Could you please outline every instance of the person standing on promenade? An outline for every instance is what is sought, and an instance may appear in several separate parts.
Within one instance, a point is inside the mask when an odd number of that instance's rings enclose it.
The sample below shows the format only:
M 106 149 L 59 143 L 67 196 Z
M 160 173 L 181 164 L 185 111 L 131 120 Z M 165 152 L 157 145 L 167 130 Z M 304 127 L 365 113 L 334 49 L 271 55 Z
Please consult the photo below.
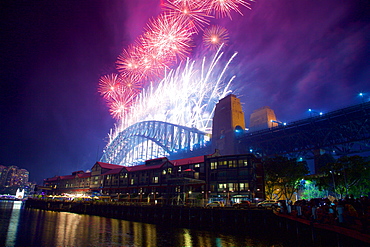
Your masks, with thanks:
M 344 206 L 342 201 L 339 201 L 337 206 L 336 208 L 338 216 L 338 222 L 339 224 L 343 224 L 344 222 L 344 215 L 343 217 L 344 211 Z

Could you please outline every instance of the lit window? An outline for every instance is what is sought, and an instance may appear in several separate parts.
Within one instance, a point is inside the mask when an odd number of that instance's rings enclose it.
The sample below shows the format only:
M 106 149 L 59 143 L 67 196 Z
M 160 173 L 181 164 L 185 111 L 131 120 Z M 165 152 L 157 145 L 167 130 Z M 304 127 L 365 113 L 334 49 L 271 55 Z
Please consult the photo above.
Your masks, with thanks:
M 219 184 L 219 189 L 226 189 L 227 188 L 227 184 Z
M 131 179 L 130 184 L 133 185 L 134 183 L 134 179 Z
M 248 166 L 248 160 L 239 160 L 238 163 L 239 167 Z
M 217 169 L 217 163 L 215 162 L 211 162 L 211 169 Z
M 166 170 L 163 170 L 162 173 L 164 175 L 166 175 L 167 171 L 166 173 Z
M 231 160 L 227 163 L 230 163 L 228 164 L 229 168 L 236 167 L 237 167 L 236 162 L 236 160 Z
M 159 178 L 157 177 L 153 177 L 153 183 L 158 183 L 159 182 Z
M 239 185 L 240 191 L 245 191 L 249 188 L 249 184 L 247 183 L 240 183 Z

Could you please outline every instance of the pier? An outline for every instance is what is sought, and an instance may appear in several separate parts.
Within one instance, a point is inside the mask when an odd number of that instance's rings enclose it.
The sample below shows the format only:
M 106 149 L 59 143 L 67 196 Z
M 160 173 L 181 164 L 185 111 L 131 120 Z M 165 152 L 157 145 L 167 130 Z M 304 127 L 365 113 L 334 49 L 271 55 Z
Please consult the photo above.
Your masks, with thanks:
M 343 227 L 316 223 L 309 220 L 303 220 L 296 217 L 275 212 L 269 209 L 249 208 L 251 209 L 238 209 L 230 207 L 218 207 L 212 208 L 181 206 L 132 204 L 100 202 L 79 202 L 50 200 L 32 199 L 28 199 L 25 203 L 26 208 L 30 208 L 46 210 L 59 211 L 100 216 L 132 221 L 156 224 L 168 224 L 175 227 L 206 229 L 226 229 L 232 231 L 240 231 L 244 230 L 259 231 L 265 231 L 270 234 L 285 234 L 294 239 L 302 238 L 314 244 L 318 244 L 322 246 L 327 246 L 328 241 L 337 243 L 337 246 L 348 246 L 348 244 L 359 246 L 369 246 L 370 242 L 370 235 L 357 231 Z

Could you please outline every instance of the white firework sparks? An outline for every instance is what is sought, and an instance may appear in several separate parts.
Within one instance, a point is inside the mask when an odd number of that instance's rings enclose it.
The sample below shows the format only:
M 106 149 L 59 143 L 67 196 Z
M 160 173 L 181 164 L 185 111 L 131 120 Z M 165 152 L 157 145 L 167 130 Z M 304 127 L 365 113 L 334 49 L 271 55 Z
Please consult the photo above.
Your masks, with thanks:
M 236 76 L 227 77 L 226 72 L 229 65 L 237 53 L 235 53 L 229 58 L 225 64 L 221 65 L 221 59 L 224 54 L 220 52 L 221 46 L 211 61 L 207 61 L 205 57 L 202 61 L 192 61 L 188 59 L 176 69 L 171 71 L 160 81 L 158 85 L 151 85 L 140 93 L 129 112 L 116 126 L 115 130 L 109 134 L 109 141 L 108 145 L 117 137 L 119 133 L 128 127 L 138 122 L 153 120 L 166 122 L 188 127 L 192 127 L 207 133 L 211 131 L 213 112 L 217 102 L 231 92 L 230 85 Z

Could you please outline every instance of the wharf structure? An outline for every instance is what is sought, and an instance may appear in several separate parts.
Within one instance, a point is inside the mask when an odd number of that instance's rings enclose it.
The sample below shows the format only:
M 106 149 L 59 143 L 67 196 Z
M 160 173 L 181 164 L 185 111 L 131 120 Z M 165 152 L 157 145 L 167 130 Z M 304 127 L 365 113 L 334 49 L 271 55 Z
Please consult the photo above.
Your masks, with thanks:
M 235 95 L 231 94 L 220 100 L 215 109 L 212 131 L 212 146 L 202 149 L 201 155 L 196 151 L 178 156 L 174 155 L 146 160 L 142 165 L 122 164 L 122 160 L 115 164 L 100 161 L 94 164 L 90 172 L 77 171 L 68 176 L 56 176 L 44 180 L 44 190 L 50 195 L 73 194 L 95 195 L 111 199 L 118 200 L 163 203 L 167 204 L 202 203 L 215 200 L 222 201 L 226 204 L 259 198 L 264 198 L 264 180 L 261 159 L 252 154 L 243 154 L 237 153 L 236 133 L 243 133 L 245 128 L 245 121 L 240 101 Z M 184 143 L 190 143 L 190 132 L 184 132 L 174 133 L 165 131 L 171 135 L 157 134 L 158 143 L 162 143 L 163 148 L 168 149 L 170 140 L 181 148 Z M 135 131 L 130 134 L 142 137 L 143 133 Z M 162 125 L 154 124 L 152 128 L 158 127 L 162 131 Z M 189 137 L 183 140 L 177 135 Z M 215 150 L 213 154 L 209 154 L 211 149 Z M 144 126 L 138 125 L 139 129 Z
M 220 156 L 217 151 L 214 154 L 170 161 L 167 157 L 149 160 L 145 164 L 130 167 L 98 162 L 93 165 L 90 172 L 77 171 L 68 176 L 57 176 L 45 179 L 43 189 L 48 195 L 74 195 L 97 196 L 102 199 L 131 202 L 147 202 L 153 204 L 163 204 L 182 205 L 186 204 L 201 205 L 207 202 L 217 200 L 229 205 L 244 200 L 252 200 L 256 198 L 264 198 L 263 170 L 261 160 L 252 154 Z

